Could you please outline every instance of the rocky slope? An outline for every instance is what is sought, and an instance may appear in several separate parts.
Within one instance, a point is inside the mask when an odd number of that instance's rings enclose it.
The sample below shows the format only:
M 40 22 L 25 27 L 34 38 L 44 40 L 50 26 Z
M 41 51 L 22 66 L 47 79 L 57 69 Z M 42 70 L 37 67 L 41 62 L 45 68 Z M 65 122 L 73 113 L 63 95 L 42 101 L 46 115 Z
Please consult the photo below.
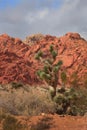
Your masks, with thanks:
M 35 55 L 40 49 L 45 52 L 44 57 L 44 58 L 50 56 L 49 51 L 49 46 L 52 44 L 54 44 L 54 48 L 58 51 L 58 55 L 55 62 L 56 62 L 60 59 L 64 60 L 63 61 L 63 64 L 62 69 L 66 71 L 68 78 L 67 80 L 69 85 L 72 81 L 77 79 L 81 85 L 82 84 L 87 80 L 87 41 L 82 38 L 81 37 L 79 34 L 75 33 L 68 33 L 61 37 L 57 37 L 48 35 L 35 35 L 27 37 L 23 43 L 20 39 L 11 37 L 6 34 L 0 35 L 0 83 L 4 84 L 7 83 L 14 81 L 17 81 L 30 84 L 35 84 L 39 83 L 39 81 L 35 74 L 36 70 L 40 68 L 42 66 L 39 62 L 35 60 Z M 74 74 L 74 78 L 73 76 Z M 77 78 L 78 76 L 78 80 Z
M 11 37 L 6 34 L 0 36 L 0 83 L 4 84 L 7 83 L 14 81 L 18 81 L 20 82 L 27 83 L 31 84 L 35 82 L 35 76 L 33 68 L 32 69 L 31 64 L 29 60 L 29 57 L 25 57 L 26 53 L 30 50 L 30 47 L 29 46 L 24 44 L 20 39 L 14 38 Z

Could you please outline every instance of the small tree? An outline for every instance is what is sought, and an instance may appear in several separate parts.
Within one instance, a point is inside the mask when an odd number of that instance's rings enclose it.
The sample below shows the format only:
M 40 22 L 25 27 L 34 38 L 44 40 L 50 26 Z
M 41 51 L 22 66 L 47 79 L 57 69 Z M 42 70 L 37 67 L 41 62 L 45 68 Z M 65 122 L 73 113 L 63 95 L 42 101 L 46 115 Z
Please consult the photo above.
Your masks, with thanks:
M 37 75 L 39 76 L 41 80 L 45 81 L 47 84 L 53 88 L 52 91 L 54 91 L 50 94 L 53 94 L 50 96 L 54 97 L 56 94 L 56 89 L 58 84 L 59 76 L 59 71 L 61 67 L 61 66 L 63 63 L 60 59 L 55 65 L 54 63 L 56 59 L 57 53 L 57 51 L 55 51 L 53 45 L 51 45 L 49 50 L 51 55 L 51 58 L 45 59 L 44 60 L 42 51 L 40 51 L 36 54 L 35 58 L 43 63 L 43 68 L 37 71 Z

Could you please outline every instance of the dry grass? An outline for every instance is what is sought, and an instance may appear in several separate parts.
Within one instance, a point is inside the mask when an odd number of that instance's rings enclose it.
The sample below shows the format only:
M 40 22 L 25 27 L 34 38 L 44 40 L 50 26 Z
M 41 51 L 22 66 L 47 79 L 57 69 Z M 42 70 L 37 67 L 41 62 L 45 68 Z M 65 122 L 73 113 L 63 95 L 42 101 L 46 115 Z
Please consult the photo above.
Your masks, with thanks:
M 59 107 L 60 110 L 59 104 L 60 100 L 59 98 L 59 102 L 57 103 L 51 100 L 51 98 L 49 92 L 46 88 L 42 88 L 42 86 L 36 87 L 32 86 L 32 87 L 28 85 L 24 85 L 21 87 L 17 87 L 17 89 L 13 88 L 12 89 L 12 84 L 7 84 L 9 85 L 1 85 L 0 88 L 0 114 L 0 118 L 3 119 L 4 113 L 16 115 L 31 116 L 41 115 L 41 113 L 56 113 L 60 114 L 57 112 Z M 80 112 L 80 115 L 85 115 L 86 112 L 87 114 L 87 89 L 79 89 L 75 92 L 78 93 L 79 97 L 77 100 L 75 100 L 74 104 L 76 107 L 78 111 L 79 114 Z M 71 93 L 70 97 L 72 95 Z M 65 100 L 65 97 L 64 98 Z M 65 110 L 65 107 L 64 108 Z M 64 114 L 64 111 L 63 112 Z
M 15 115 L 40 115 L 42 113 L 53 113 L 55 112 L 55 108 L 54 106 L 55 104 L 51 101 L 48 91 L 44 89 L 41 89 L 37 87 L 24 86 L 22 88 L 14 89 L 16 88 L 12 89 L 11 87 L 11 84 L 9 85 L 2 86 L 4 89 L 0 91 L 0 107 L 4 108 L 7 112 Z

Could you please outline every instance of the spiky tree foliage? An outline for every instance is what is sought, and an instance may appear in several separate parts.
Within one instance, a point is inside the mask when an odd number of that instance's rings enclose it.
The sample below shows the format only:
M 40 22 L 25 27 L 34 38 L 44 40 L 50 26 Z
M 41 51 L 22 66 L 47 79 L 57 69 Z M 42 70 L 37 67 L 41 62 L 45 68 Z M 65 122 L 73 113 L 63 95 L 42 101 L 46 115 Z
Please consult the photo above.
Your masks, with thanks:
M 41 79 L 46 82 L 49 86 L 53 87 L 54 92 L 52 92 L 52 94 L 53 98 L 56 94 L 56 88 L 58 84 L 59 76 L 59 71 L 61 67 L 61 66 L 63 63 L 60 59 L 55 65 L 54 63 L 56 59 L 57 55 L 57 51 L 53 49 L 55 48 L 53 46 L 52 44 L 49 49 L 51 56 L 51 58 L 45 59 L 43 57 L 44 54 L 40 51 L 37 53 L 35 58 L 38 60 L 40 60 L 43 64 L 43 68 L 42 69 L 37 71 L 37 74 L 40 78 Z
M 67 76 L 65 72 L 63 71 L 61 74 L 62 85 L 64 88 L 67 81 Z

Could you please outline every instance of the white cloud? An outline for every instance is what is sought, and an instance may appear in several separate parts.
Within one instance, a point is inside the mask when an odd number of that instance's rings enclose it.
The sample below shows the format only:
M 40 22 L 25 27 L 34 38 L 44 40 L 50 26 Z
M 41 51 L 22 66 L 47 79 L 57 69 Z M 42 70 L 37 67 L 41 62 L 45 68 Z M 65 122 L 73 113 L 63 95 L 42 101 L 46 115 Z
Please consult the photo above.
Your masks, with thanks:
M 45 19 L 49 12 L 49 10 L 47 9 L 42 9 L 44 10 L 40 10 L 35 12 L 29 12 L 25 17 L 25 21 L 28 23 L 32 23 L 33 24 L 35 22 L 39 20 L 44 20 Z
M 45 10 L 41 10 L 41 11 L 37 13 L 38 18 L 42 19 L 46 18 L 47 14 L 49 13 L 48 9 L 43 9 Z
M 59 0 L 42 0 L 44 1 L 38 0 L 25 0 L 23 3 L 23 0 L 22 1 L 22 3 L 18 6 L 16 8 L 10 9 L 12 8 L 7 8 L 6 10 L 0 11 L 0 33 L 6 32 L 7 33 L 14 36 L 23 38 L 30 34 L 34 33 L 34 34 L 39 32 L 40 33 L 56 35 L 62 35 L 68 32 L 77 32 L 84 36 L 87 38 L 87 0 L 62 0 L 62 5 L 55 8 L 52 8 L 52 4 L 56 1 L 61 1 Z

